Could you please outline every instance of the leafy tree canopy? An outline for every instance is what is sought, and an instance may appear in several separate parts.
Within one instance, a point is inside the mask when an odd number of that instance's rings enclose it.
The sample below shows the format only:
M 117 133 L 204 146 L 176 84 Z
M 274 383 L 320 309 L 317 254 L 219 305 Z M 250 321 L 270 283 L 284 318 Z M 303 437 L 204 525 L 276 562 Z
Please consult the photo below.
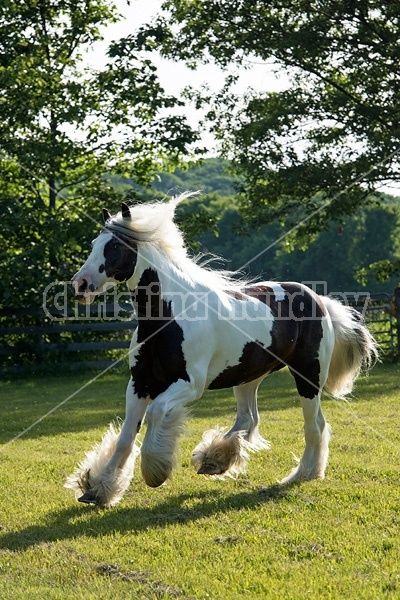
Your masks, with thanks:
M 224 88 L 215 95 L 191 92 L 199 104 L 209 103 L 208 117 L 226 155 L 233 157 L 242 176 L 240 201 L 242 213 L 249 228 L 278 220 L 289 231 L 294 239 L 306 244 L 332 221 L 340 222 L 346 215 L 353 213 L 362 205 L 375 203 L 379 186 L 390 180 L 399 181 L 400 93 L 400 2 L 371 0 L 314 2 L 308 0 L 280 1 L 166 0 L 161 4 L 164 11 L 135 35 L 125 40 L 125 49 L 159 50 L 166 57 L 185 60 L 189 66 L 212 61 L 224 68 L 236 63 L 237 70 L 246 68 L 254 61 L 273 64 L 288 76 L 290 85 L 281 92 L 248 92 L 244 98 L 233 93 L 234 77 L 228 77 Z
M 123 57 L 117 54 L 115 47 L 108 53 L 106 66 L 101 70 L 90 68 L 85 57 L 90 46 L 101 38 L 101 28 L 119 19 L 115 5 L 104 0 L 4 0 L 0 16 L 0 84 L 2 91 L 0 102 L 0 207 L 2 218 L 0 261 L 2 272 L 1 305 L 19 305 L 40 300 L 40 292 L 49 281 L 69 279 L 81 261 L 81 247 L 92 239 L 102 204 L 116 206 L 119 196 L 112 188 L 105 173 L 124 173 L 141 183 L 149 182 L 165 163 L 176 165 L 189 154 L 189 147 L 197 137 L 179 111 L 182 101 L 168 96 L 158 82 L 153 64 L 133 53 Z

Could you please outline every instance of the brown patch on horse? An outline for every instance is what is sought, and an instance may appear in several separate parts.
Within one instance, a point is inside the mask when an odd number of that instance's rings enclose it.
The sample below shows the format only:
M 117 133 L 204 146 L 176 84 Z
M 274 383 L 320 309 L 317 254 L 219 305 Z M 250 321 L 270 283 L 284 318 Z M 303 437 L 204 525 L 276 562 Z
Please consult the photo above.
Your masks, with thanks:
M 186 363 L 182 348 L 184 338 L 182 329 L 174 318 L 171 303 L 162 298 L 161 284 L 154 269 L 148 268 L 143 273 L 136 289 L 132 296 L 138 320 L 137 342 L 142 344 L 136 357 L 136 361 L 131 370 L 134 389 L 138 396 L 143 398 L 147 396 L 153 399 L 163 392 L 173 383 L 179 380 L 189 381 L 189 376 L 186 370 Z
M 309 288 L 301 284 L 288 282 L 278 284 L 285 292 L 284 298 L 277 300 L 273 288 L 266 285 L 252 285 L 243 288 L 243 296 L 235 295 L 237 299 L 244 301 L 249 298 L 257 299 L 270 307 L 273 319 L 271 333 L 272 343 L 267 347 L 257 340 L 247 342 L 237 365 L 226 367 L 211 383 L 208 389 L 219 389 L 236 386 L 253 380 L 282 368 L 288 366 L 294 376 L 299 394 L 304 397 L 312 398 L 319 392 L 319 377 L 320 373 L 319 350 L 323 334 L 321 320 L 326 314 L 326 309 L 322 299 Z
M 113 235 L 112 239 L 105 244 L 103 252 L 105 260 L 104 267 L 107 277 L 114 277 L 114 279 L 121 282 L 126 281 L 131 278 L 136 268 L 137 256 L 137 246 L 130 239 L 117 235 Z

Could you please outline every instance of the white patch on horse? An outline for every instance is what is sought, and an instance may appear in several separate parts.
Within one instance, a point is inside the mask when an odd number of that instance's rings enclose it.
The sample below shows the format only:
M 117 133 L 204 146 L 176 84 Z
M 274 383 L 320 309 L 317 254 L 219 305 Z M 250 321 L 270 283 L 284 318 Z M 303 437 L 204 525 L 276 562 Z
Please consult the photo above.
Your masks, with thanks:
M 279 302 L 284 300 L 286 296 L 286 292 L 284 288 L 280 284 L 273 282 L 268 282 L 267 285 L 272 289 L 275 296 L 275 300 Z

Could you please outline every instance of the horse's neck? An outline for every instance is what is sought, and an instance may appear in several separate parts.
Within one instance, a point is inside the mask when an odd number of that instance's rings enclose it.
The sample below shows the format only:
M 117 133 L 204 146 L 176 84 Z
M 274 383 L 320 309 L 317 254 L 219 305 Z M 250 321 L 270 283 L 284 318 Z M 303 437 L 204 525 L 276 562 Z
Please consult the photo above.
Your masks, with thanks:
M 132 294 L 132 299 L 135 305 L 135 309 L 139 317 L 152 317 L 157 318 L 162 316 L 160 311 L 163 302 L 167 302 L 173 297 L 184 296 L 188 290 L 188 281 L 183 272 L 170 261 L 166 260 L 160 260 L 160 257 L 153 255 L 149 257 L 142 254 L 137 264 L 134 278 L 128 284 Z

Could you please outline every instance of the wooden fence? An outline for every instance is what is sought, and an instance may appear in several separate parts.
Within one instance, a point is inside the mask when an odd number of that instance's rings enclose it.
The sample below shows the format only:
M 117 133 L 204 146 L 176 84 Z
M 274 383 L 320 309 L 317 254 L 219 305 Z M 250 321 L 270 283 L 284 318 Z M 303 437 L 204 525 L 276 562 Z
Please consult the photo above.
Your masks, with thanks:
M 132 305 L 127 302 L 118 304 L 96 304 L 88 306 L 79 306 L 67 311 L 53 310 L 44 312 L 42 308 L 30 309 L 0 309 L 0 370 L 4 372 L 16 372 L 28 367 L 35 368 L 39 365 L 63 364 L 63 368 L 91 367 L 102 368 L 126 361 L 132 333 L 136 326 Z M 351 304 L 361 311 L 377 339 L 385 356 L 392 359 L 400 358 L 400 288 L 396 288 L 393 294 L 376 294 L 371 296 L 365 305 L 365 295 L 346 299 Z
M 400 288 L 396 288 L 394 294 L 383 293 L 369 294 L 361 292 L 360 294 L 346 294 L 346 303 L 362 313 L 367 325 L 378 341 L 382 358 L 396 359 L 400 354 Z M 341 295 L 337 295 L 338 299 L 342 299 Z
M 68 311 L 35 309 L 0 309 L 0 364 L 3 371 L 18 371 L 23 366 L 61 363 L 69 368 L 86 367 L 103 367 L 119 363 L 126 357 L 133 331 L 136 326 L 132 305 L 127 303 L 117 305 L 111 304 L 80 306 Z

